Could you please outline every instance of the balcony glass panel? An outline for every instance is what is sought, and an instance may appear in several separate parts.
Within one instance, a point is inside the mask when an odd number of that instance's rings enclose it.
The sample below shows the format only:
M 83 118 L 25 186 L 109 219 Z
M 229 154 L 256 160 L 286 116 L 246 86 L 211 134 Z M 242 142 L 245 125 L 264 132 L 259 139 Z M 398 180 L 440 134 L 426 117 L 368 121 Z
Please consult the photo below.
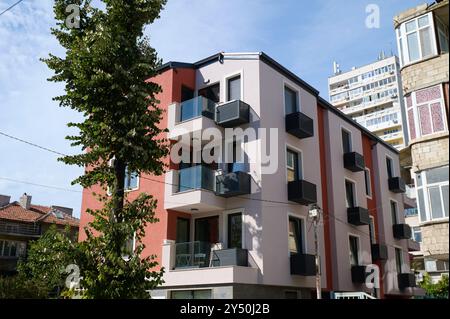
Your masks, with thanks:
M 202 165 L 198 165 L 190 167 L 179 170 L 179 177 L 178 192 L 203 189 L 214 191 L 215 179 L 215 175 L 214 170 Z
M 192 268 L 209 267 L 210 256 L 211 248 L 211 244 L 208 242 L 196 241 L 191 242 L 179 243 L 175 244 L 175 268 Z
M 180 104 L 180 122 L 190 120 L 197 117 L 204 116 L 213 119 L 214 115 L 215 103 L 209 99 L 199 96 L 192 99 L 185 101 Z

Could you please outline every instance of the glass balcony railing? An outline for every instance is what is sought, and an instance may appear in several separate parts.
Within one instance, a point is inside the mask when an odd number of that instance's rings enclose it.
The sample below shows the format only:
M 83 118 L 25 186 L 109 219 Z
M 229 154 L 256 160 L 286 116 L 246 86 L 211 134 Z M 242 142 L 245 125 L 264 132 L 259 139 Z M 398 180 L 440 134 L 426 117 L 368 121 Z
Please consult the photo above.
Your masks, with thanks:
M 203 116 L 207 117 L 214 120 L 215 105 L 216 103 L 208 99 L 201 96 L 194 97 L 196 98 L 184 101 L 180 105 L 180 117 L 179 122 L 190 120 L 198 117 Z
M 192 242 L 176 243 L 175 246 L 175 268 L 194 268 L 209 267 L 210 259 L 211 247 L 211 243 L 207 242 L 197 241 Z
M 215 187 L 215 171 L 203 165 L 198 165 L 190 167 L 184 168 L 179 170 L 179 175 L 178 192 L 182 192 L 187 191 L 203 189 L 214 191 Z

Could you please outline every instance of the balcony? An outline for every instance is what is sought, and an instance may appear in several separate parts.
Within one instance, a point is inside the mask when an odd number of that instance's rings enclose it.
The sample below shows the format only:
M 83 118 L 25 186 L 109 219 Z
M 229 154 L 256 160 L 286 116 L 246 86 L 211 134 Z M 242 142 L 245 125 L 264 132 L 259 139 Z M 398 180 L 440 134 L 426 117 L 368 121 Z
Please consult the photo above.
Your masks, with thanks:
M 374 261 L 381 260 L 387 260 L 388 258 L 388 250 L 386 245 L 380 244 L 372 244 L 371 247 L 372 260 Z
M 307 116 L 300 112 L 297 112 L 286 115 L 285 122 L 286 131 L 290 134 L 295 136 L 300 139 L 311 137 L 314 135 L 314 129 L 313 120 Z
M 392 192 L 397 193 L 405 193 L 406 189 L 405 183 L 403 179 L 400 177 L 393 177 L 388 179 L 389 190 Z
M 172 209 L 189 213 L 194 211 L 199 212 L 215 211 L 225 209 L 225 199 L 215 195 L 215 180 L 216 172 L 207 166 L 201 165 L 194 166 L 178 170 L 172 170 L 166 173 L 165 178 L 165 186 L 164 209 Z
M 292 181 L 288 182 L 288 200 L 291 201 L 296 202 L 302 205 L 307 205 L 312 204 L 317 202 L 316 185 L 307 181 L 303 180 Z
M 9 235 L 29 237 L 39 237 L 41 234 L 40 226 L 36 224 L 31 223 L 27 224 L 23 223 L 10 223 L 2 221 L 0 221 L 0 234 L 5 235 Z
M 215 102 L 201 96 L 199 96 L 192 99 L 179 103 L 174 103 L 168 106 L 168 138 L 172 140 L 178 140 L 181 135 L 217 126 L 214 122 L 215 106 Z
M 233 100 L 216 106 L 215 120 L 217 124 L 225 128 L 235 127 L 244 124 L 249 123 L 250 117 L 250 106 L 244 102 L 240 100 Z
M 315 276 L 315 256 L 310 254 L 291 254 L 290 259 L 290 269 L 291 275 L 311 276 Z
M 367 209 L 360 207 L 349 207 L 351 208 L 347 208 L 347 211 L 348 223 L 358 226 L 365 225 L 369 225 L 370 221 L 369 213 Z
M 409 287 L 416 287 L 416 282 L 415 275 L 412 273 L 400 273 L 402 274 L 398 274 L 398 285 L 400 290 L 402 290 Z
M 355 283 L 365 283 L 366 277 L 366 266 L 360 265 L 352 265 L 351 270 L 351 274 L 352 282 Z
M 227 198 L 230 197 L 248 194 L 252 193 L 251 192 L 251 177 L 248 173 L 240 171 L 236 171 L 238 172 L 233 172 L 216 176 L 216 195 Z
M 344 154 L 344 167 L 349 170 L 353 172 L 357 172 L 362 171 L 366 168 L 365 167 L 364 157 L 360 154 L 356 152 L 350 152 Z
M 394 238 L 399 239 L 410 239 L 412 235 L 411 229 L 409 225 L 407 224 L 394 224 L 393 227 L 393 234 Z

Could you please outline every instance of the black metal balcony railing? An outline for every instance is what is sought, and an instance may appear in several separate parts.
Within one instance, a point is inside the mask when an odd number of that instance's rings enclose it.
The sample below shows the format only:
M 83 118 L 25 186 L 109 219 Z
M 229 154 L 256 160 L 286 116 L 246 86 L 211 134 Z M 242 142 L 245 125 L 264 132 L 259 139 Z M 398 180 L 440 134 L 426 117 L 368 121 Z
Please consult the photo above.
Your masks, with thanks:
M 399 239 L 410 239 L 412 236 L 412 232 L 410 226 L 407 224 L 394 224 L 393 227 L 393 234 L 394 238 Z
M 233 127 L 244 124 L 249 123 L 250 117 L 250 106 L 244 102 L 240 100 L 234 100 L 229 102 L 227 102 L 216 106 L 216 115 L 215 120 L 217 124 L 221 126 L 226 128 Z
M 404 180 L 400 177 L 393 177 L 388 179 L 389 190 L 392 192 L 397 193 L 405 193 L 406 189 L 406 186 Z
M 290 257 L 290 271 L 292 275 L 313 276 L 315 275 L 315 256 L 310 254 L 303 254 L 299 253 L 301 254 L 291 254 Z
M 366 271 L 366 266 L 360 265 L 352 265 L 351 270 L 351 274 L 352 282 L 355 283 L 364 283 L 366 279 L 367 274 Z
M 232 172 L 216 176 L 216 195 L 227 198 L 229 197 L 241 195 L 250 194 L 251 190 L 251 178 L 250 174 L 240 171 Z
M 316 185 L 307 181 L 303 180 L 297 180 L 288 182 L 288 200 L 296 202 L 303 205 L 307 205 L 312 204 L 317 202 Z
M 214 181 L 215 171 L 203 165 L 197 165 L 192 167 L 184 168 L 179 170 L 179 175 L 178 192 L 190 191 L 195 190 L 204 189 L 214 191 Z
M 380 244 L 372 244 L 371 247 L 372 260 L 374 261 L 381 260 L 387 260 L 388 258 L 388 250 L 386 245 Z
M 40 236 L 41 232 L 40 226 L 36 224 L 31 224 L 33 223 L 27 224 L 22 223 L 20 224 L 15 224 L 2 221 L 0 221 L 0 234 L 11 234 L 15 235 L 32 236 Z
M 344 154 L 344 167 L 349 170 L 353 172 L 356 172 L 363 171 L 365 168 L 364 156 L 356 152 L 350 152 Z
M 304 114 L 300 112 L 296 112 L 294 113 L 286 114 L 285 121 L 286 132 L 295 136 L 301 139 L 311 137 L 314 135 L 314 129 L 313 120 Z
M 410 287 L 416 287 L 416 283 L 415 276 L 413 273 L 401 273 L 399 274 L 398 275 L 398 283 L 399 289 L 403 290 L 404 289 Z
M 370 218 L 368 210 L 364 208 L 360 207 L 349 207 L 351 208 L 347 208 L 347 211 L 348 223 L 358 226 L 363 225 L 369 225 L 370 221 Z

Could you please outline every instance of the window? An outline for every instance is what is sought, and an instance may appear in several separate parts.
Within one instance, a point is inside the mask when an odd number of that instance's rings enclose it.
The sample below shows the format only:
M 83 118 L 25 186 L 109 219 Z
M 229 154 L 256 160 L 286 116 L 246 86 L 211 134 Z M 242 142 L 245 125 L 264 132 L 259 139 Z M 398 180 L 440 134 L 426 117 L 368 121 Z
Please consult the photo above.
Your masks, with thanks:
M 285 104 L 285 114 L 287 114 L 294 113 L 298 111 L 298 97 L 297 92 L 287 87 L 284 88 Z
M 237 214 L 232 214 L 228 215 L 228 248 L 242 248 L 242 213 L 235 213 Z
M 348 131 L 344 129 L 343 128 L 341 132 L 342 136 L 342 145 L 344 154 L 347 153 L 351 152 L 352 150 L 351 133 Z
M 346 201 L 346 206 L 347 208 L 351 208 L 356 206 L 355 195 L 355 187 L 354 183 L 348 180 L 345 180 Z
M 371 181 L 370 170 L 366 167 L 364 171 L 365 177 L 365 186 L 366 194 L 369 198 L 370 197 L 372 196 L 371 191 Z
M 20 257 L 25 255 L 26 251 L 26 243 L 24 242 L 14 241 L 4 240 L 0 240 L 0 256 L 5 257 Z
M 350 263 L 352 266 L 355 265 L 359 265 L 359 238 L 355 236 L 350 235 L 349 238 L 349 247 Z
M 388 178 L 390 178 L 394 177 L 393 168 L 393 162 L 391 158 L 387 157 L 386 158 L 386 165 Z
M 369 228 L 370 242 L 371 244 L 375 244 L 376 242 L 375 230 L 374 217 L 370 216 Z
M 194 90 L 191 89 L 183 85 L 181 88 L 181 102 L 182 102 L 193 99 L 194 97 Z
M 216 103 L 219 103 L 220 101 L 220 85 L 221 84 L 217 83 L 204 88 L 199 90 L 198 92 L 198 96 L 202 96 Z
M 131 237 L 126 240 L 123 246 L 122 251 L 122 256 L 124 259 L 128 259 L 134 254 L 135 246 L 135 235 L 134 233 Z
M 286 154 L 286 158 L 287 176 L 288 182 L 302 179 L 302 158 L 301 153 L 298 153 L 293 151 L 289 149 L 287 149 Z
M 390 203 L 390 207 L 392 222 L 393 225 L 398 224 L 398 215 L 397 204 L 396 202 L 391 200 Z
M 448 41 L 449 43 L 449 27 L 444 24 L 437 16 L 436 18 L 436 23 L 438 31 L 438 39 L 440 52 L 443 53 L 449 52 Z
M 428 13 L 401 24 L 397 32 L 397 37 L 399 49 L 401 56 L 402 65 L 409 64 L 436 54 L 436 46 L 434 34 L 433 18 L 432 13 Z
M 234 77 L 227 80 L 227 99 L 228 101 L 235 100 L 240 100 L 241 98 L 241 79 L 240 75 Z
M 138 188 L 138 178 L 139 176 L 137 172 L 129 172 L 127 167 L 125 173 L 125 177 L 124 186 L 125 190 L 134 190 Z
M 422 235 L 421 228 L 419 227 L 412 227 L 412 239 L 417 242 L 420 243 L 422 242 Z
M 288 241 L 290 253 L 294 254 L 299 253 L 303 253 L 303 224 L 302 219 L 296 218 L 291 216 L 290 215 L 289 220 Z
M 190 220 L 185 218 L 177 218 L 176 233 L 176 243 L 180 243 L 189 242 L 190 224 Z
M 171 291 L 171 299 L 211 299 L 212 297 L 212 290 L 208 289 L 204 289 L 200 290 L 187 290 Z
M 395 248 L 395 256 L 396 266 L 396 270 L 398 274 L 402 273 L 402 265 L 403 261 L 402 250 L 399 248 Z
M 449 214 L 449 166 L 442 166 L 417 173 L 415 177 L 417 184 L 417 197 L 420 220 L 423 222 L 444 218 L 448 218 Z

